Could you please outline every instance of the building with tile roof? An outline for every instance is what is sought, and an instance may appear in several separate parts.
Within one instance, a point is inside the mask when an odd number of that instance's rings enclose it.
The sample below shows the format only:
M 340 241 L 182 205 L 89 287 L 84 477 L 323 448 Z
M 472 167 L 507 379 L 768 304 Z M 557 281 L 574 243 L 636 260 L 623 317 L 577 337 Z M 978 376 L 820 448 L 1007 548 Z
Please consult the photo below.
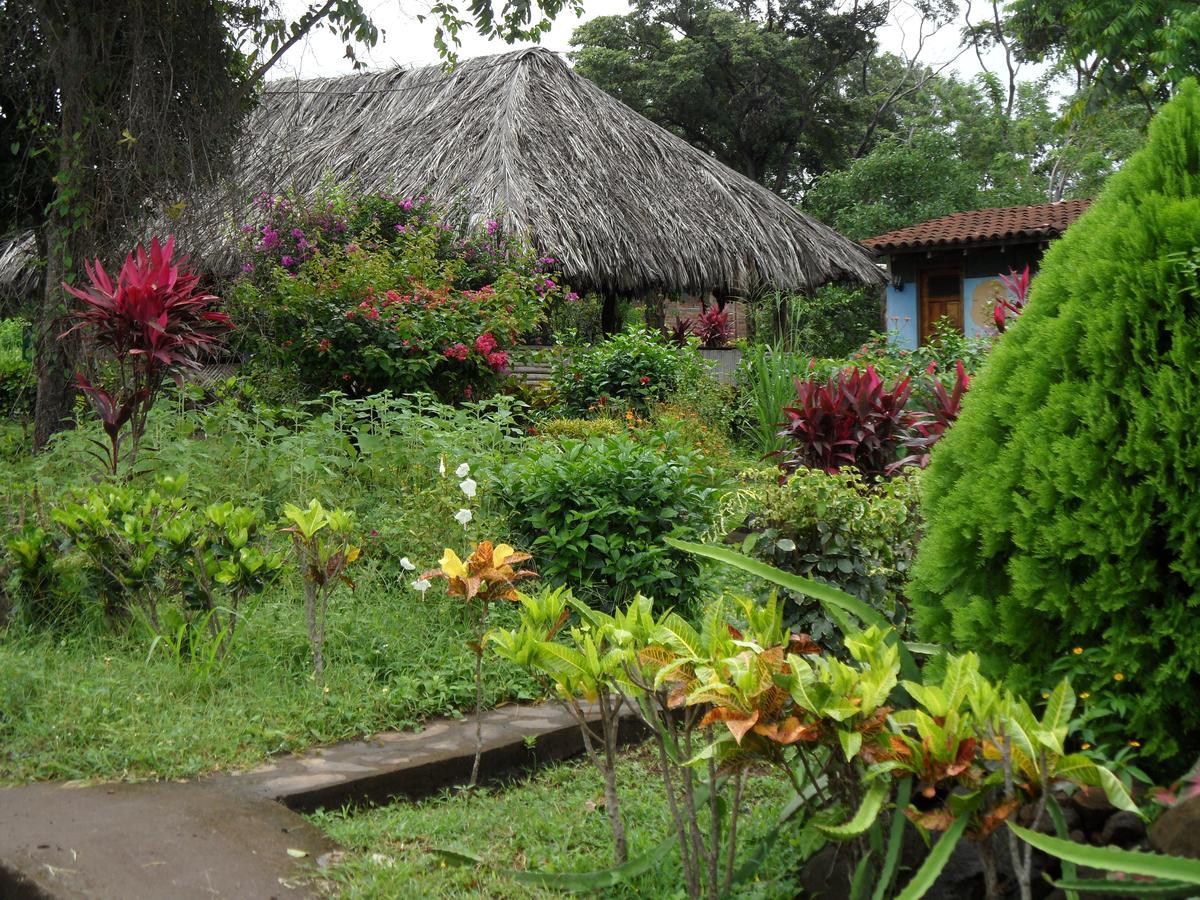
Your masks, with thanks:
M 898 333 L 900 343 L 911 348 L 927 340 L 938 320 L 946 317 L 967 336 L 984 333 L 993 326 L 992 308 L 1005 289 L 998 275 L 1024 271 L 1026 264 L 1035 271 L 1050 241 L 1062 234 L 1086 209 L 1090 200 L 1069 200 L 1052 203 L 970 211 L 949 215 L 863 240 L 861 244 L 886 259 L 890 282 L 887 291 L 887 328 Z

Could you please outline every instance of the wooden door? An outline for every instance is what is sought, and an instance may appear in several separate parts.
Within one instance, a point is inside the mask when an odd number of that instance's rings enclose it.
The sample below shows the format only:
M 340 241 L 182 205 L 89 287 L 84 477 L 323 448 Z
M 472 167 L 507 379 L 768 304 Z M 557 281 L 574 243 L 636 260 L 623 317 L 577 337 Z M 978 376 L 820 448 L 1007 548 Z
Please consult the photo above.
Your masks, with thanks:
M 935 325 L 941 318 L 948 318 L 961 334 L 964 328 L 964 307 L 962 289 L 962 268 L 940 268 L 922 271 L 920 279 L 920 303 L 919 316 L 920 338 L 922 344 L 926 343 L 932 335 Z

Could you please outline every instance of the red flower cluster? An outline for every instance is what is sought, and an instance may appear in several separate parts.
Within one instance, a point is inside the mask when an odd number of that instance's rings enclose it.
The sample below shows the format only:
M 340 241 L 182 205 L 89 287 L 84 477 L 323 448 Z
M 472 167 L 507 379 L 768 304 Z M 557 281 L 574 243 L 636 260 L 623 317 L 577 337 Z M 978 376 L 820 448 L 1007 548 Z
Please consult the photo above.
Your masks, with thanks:
M 453 359 L 461 361 L 465 361 L 469 357 L 470 350 L 465 344 L 458 342 L 446 348 L 443 352 L 444 356 L 448 359 Z
M 489 332 L 485 332 L 476 339 L 474 343 L 476 351 L 482 355 L 487 356 L 495 350 L 498 344 L 494 336 Z

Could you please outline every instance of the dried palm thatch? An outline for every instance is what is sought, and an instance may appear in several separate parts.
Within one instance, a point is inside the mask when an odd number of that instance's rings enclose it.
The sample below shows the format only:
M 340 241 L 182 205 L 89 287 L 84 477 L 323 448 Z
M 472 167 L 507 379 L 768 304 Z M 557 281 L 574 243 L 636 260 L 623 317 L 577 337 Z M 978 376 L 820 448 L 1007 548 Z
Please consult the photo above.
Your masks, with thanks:
M 16 235 L 7 240 L 0 239 L 0 314 L 6 315 L 13 311 L 9 304 L 18 305 L 26 298 L 33 296 L 39 288 L 41 282 L 37 243 L 34 232 L 28 231 Z
M 452 73 L 438 67 L 269 84 L 248 129 L 231 185 L 191 204 L 172 230 L 219 274 L 230 272 L 229 225 L 253 193 L 286 191 L 312 196 L 326 181 L 353 182 L 363 191 L 429 195 L 456 208 L 472 225 L 495 216 L 509 232 L 521 234 L 558 259 L 571 286 L 630 296 L 656 290 L 742 295 L 765 286 L 800 291 L 834 279 L 880 284 L 884 277 L 864 250 L 824 225 L 805 216 L 777 196 L 642 117 L 570 69 L 558 55 L 540 48 L 463 61 Z

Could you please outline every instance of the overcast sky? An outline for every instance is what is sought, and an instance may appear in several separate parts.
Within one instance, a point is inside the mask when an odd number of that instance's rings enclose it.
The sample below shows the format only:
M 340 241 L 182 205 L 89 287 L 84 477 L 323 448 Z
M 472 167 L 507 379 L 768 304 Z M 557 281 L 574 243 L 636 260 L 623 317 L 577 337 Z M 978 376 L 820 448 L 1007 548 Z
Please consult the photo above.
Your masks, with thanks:
M 373 69 L 430 64 L 440 61 L 433 44 L 433 22 L 419 23 L 416 17 L 431 6 L 430 0 L 365 0 L 365 5 L 378 26 L 385 32 L 377 46 L 370 52 L 359 51 L 360 58 Z M 328 32 L 319 32 L 289 51 L 273 70 L 273 78 L 304 78 L 352 72 L 341 42 Z M 950 68 L 966 78 L 980 72 L 980 63 L 973 52 L 961 52 L 958 46 L 960 22 L 944 28 L 926 42 L 920 60 L 936 68 L 949 62 Z M 570 34 L 579 23 L 598 16 L 627 13 L 629 9 L 627 0 L 584 0 L 585 14 L 580 18 L 569 12 L 561 13 L 549 34 L 543 37 L 541 45 L 561 53 L 570 50 Z M 879 35 L 884 50 L 913 53 L 917 45 L 917 16 L 911 9 L 901 8 Z M 461 58 L 499 53 L 516 46 L 483 39 L 476 32 L 462 34 Z M 308 5 L 308 0 L 282 0 L 283 9 L 291 18 L 300 15 Z M 988 66 L 1002 70 L 1002 57 L 994 54 L 984 60 Z M 1020 73 L 1022 77 L 1033 77 L 1035 73 L 1031 70 Z

